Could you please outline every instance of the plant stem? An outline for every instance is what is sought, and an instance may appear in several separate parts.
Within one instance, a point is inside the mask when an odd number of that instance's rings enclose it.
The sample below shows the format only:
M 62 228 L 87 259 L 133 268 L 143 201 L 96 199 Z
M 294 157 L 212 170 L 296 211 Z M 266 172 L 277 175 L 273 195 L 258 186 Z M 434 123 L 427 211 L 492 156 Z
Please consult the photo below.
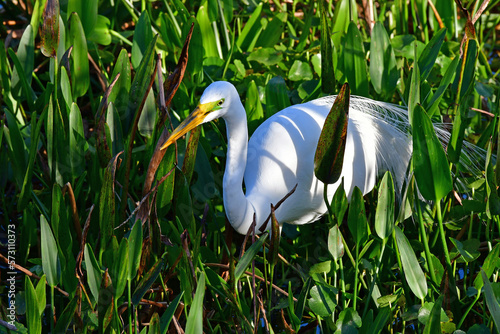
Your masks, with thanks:
M 418 218 L 422 242 L 424 245 L 425 254 L 426 260 L 431 278 L 434 283 L 438 285 L 438 283 L 433 266 L 431 254 L 427 238 L 426 231 L 423 220 L 420 203 L 417 199 L 417 208 Z

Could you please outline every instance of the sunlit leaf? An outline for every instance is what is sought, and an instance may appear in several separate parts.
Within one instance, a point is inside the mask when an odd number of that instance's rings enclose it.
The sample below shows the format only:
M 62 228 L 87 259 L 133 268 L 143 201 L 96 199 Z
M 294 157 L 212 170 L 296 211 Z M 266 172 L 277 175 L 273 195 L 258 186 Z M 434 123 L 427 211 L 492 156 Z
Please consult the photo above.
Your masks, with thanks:
M 189 313 L 187 317 L 186 328 L 186 333 L 203 333 L 203 328 L 204 312 L 203 310 L 205 290 L 205 274 L 201 273 L 199 277 L 195 295 L 193 299 Z

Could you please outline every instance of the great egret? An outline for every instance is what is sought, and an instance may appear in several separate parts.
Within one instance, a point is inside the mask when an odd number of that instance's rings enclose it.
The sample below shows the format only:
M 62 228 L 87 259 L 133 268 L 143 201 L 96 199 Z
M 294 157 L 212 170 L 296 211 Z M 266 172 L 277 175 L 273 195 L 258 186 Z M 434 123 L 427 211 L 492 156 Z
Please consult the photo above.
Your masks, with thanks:
M 274 212 L 279 223 L 306 224 L 319 219 L 327 210 L 323 195 L 324 184 L 314 176 L 314 155 L 322 127 L 336 96 L 331 96 L 289 107 L 275 114 L 260 125 L 248 142 L 247 117 L 236 88 L 229 82 L 214 82 L 206 88 L 197 107 L 171 134 L 160 149 L 164 149 L 195 127 L 221 117 L 226 121 L 228 144 L 226 166 L 223 181 L 223 198 L 226 215 L 233 228 L 241 234 L 246 234 L 255 216 L 258 229 L 270 214 L 270 204 L 275 205 L 297 185 L 296 191 Z M 328 198 L 331 200 L 343 177 L 345 190 L 349 198 L 356 185 L 365 194 L 373 189 L 378 175 L 388 170 L 392 172 L 397 187 L 401 188 L 411 154 L 411 141 L 408 134 L 409 125 L 406 108 L 361 97 L 351 96 L 345 153 L 341 177 L 338 182 L 328 187 Z M 246 191 L 243 190 L 243 180 Z

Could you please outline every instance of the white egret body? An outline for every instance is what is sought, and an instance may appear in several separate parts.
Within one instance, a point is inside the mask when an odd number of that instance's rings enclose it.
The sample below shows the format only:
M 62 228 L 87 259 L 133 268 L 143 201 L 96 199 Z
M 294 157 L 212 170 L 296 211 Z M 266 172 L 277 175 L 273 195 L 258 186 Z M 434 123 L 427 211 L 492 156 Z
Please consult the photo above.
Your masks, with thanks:
M 226 123 L 228 146 L 226 166 L 223 182 L 223 195 L 225 211 L 229 221 L 236 231 L 246 234 L 256 214 L 257 230 L 270 215 L 270 205 L 278 202 L 297 185 L 295 192 L 276 210 L 276 217 L 279 223 L 304 224 L 318 220 L 327 210 L 323 196 L 324 184 L 314 176 L 314 157 L 322 127 L 335 99 L 334 95 L 284 109 L 263 122 L 248 141 L 248 134 L 246 113 L 235 87 L 227 82 L 213 82 L 204 92 L 196 109 L 171 135 L 162 148 L 166 147 L 197 125 L 222 117 Z M 337 183 L 328 186 L 328 198 L 331 200 L 342 179 L 349 198 L 356 186 L 365 194 L 373 189 L 378 175 L 388 170 L 392 171 L 397 188 L 401 186 L 411 154 L 411 141 L 408 135 L 407 111 L 399 106 L 358 97 L 351 96 L 345 153 L 341 177 Z

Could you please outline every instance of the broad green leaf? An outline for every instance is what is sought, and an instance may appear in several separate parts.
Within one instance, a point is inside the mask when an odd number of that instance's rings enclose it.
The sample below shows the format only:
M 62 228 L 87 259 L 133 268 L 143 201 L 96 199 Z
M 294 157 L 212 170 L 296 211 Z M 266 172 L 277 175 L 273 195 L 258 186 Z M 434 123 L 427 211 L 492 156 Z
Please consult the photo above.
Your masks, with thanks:
M 446 33 L 446 28 L 443 28 L 437 31 L 421 53 L 418 60 L 418 65 L 421 75 L 420 79 L 422 82 L 427 79 L 435 63 L 445 37 Z
M 40 215 L 41 235 L 41 244 L 42 264 L 43 270 L 47 278 L 48 284 L 53 287 L 59 283 L 60 279 L 61 266 L 60 265 L 58 253 L 58 248 L 54 236 L 45 216 Z
M 341 46 L 341 39 L 344 37 L 347 30 L 350 22 L 352 19 L 357 20 L 357 15 L 356 4 L 349 0 L 339 0 L 335 5 L 334 18 L 330 21 L 334 23 L 331 29 L 332 39 L 335 49 L 340 50 Z M 349 11 L 353 9 L 352 13 Z
M 420 82 L 420 76 L 419 67 L 415 63 L 411 71 L 411 76 L 409 89 L 407 89 L 408 93 L 408 115 L 410 124 L 413 124 L 413 117 L 414 111 L 418 104 L 420 104 L 420 91 L 421 87 Z M 414 56 L 417 60 L 417 49 L 415 43 L 414 52 Z
M 481 271 L 484 271 L 488 280 L 495 270 L 500 267 L 500 244 L 496 244 L 493 248 L 488 254 L 486 258 L 483 263 Z M 474 286 L 479 292 L 484 285 L 482 275 L 477 275 L 474 281 Z
M 59 18 L 60 14 L 59 1 L 57 0 L 46 0 L 45 6 L 42 17 L 41 38 L 41 51 L 46 57 L 50 57 L 55 58 L 59 45 L 60 37 L 60 33 Z M 42 3 L 42 1 L 37 1 L 37 3 Z
M 251 52 L 247 58 L 247 61 L 255 61 L 267 66 L 272 66 L 277 64 L 281 62 L 283 58 L 282 52 L 278 51 L 273 48 L 260 48 Z
M 396 65 L 396 61 L 394 52 L 390 43 L 389 37 L 382 23 L 380 21 L 375 23 L 372 32 L 370 47 L 370 76 L 373 87 L 378 94 L 391 95 L 396 88 L 398 77 L 398 73 Z
M 451 240 L 456 249 L 450 253 L 455 254 L 457 253 L 461 256 L 456 263 L 471 262 L 477 259 L 480 255 L 479 250 L 478 252 L 479 246 L 479 241 L 476 239 L 469 239 L 464 241 L 463 243 L 455 239 L 450 237 L 450 241 Z
M 149 290 L 154 282 L 155 282 L 164 266 L 165 261 L 162 257 L 156 262 L 142 278 L 133 293 L 132 298 L 132 302 L 134 306 L 138 306 L 145 293 Z
M 316 149 L 314 160 L 314 172 L 316 177 L 325 184 L 333 184 L 338 180 L 342 172 L 347 134 L 348 120 L 350 97 L 350 87 L 346 82 L 342 87 L 334 102 L 330 111 L 326 119 L 321 132 Z
M 24 286 L 26 295 L 26 316 L 27 320 L 26 322 L 29 333 L 37 334 L 42 332 L 41 323 L 42 325 L 41 317 L 41 313 L 38 306 L 38 298 L 34 287 L 29 277 L 25 275 L 25 282 Z
M 413 162 L 416 179 L 419 191 L 426 200 L 439 201 L 452 190 L 452 181 L 447 159 L 443 148 L 434 130 L 431 120 L 421 105 L 417 105 L 414 111 L 412 127 L 413 131 Z
M 441 307 L 443 299 L 443 296 L 440 296 L 434 304 L 430 313 L 429 319 L 427 324 L 424 329 L 424 334 L 428 334 L 437 333 L 441 332 L 441 327 L 440 323 L 442 319 L 442 312 Z
M 331 36 L 331 32 L 329 24 L 328 25 L 327 7 L 329 4 L 324 0 L 320 0 L 319 5 L 320 12 L 321 32 L 320 42 L 321 50 L 321 79 L 322 89 L 323 93 L 329 94 L 335 91 L 336 78 L 335 77 L 335 71 L 333 63 L 333 46 Z
M 188 314 L 186 324 L 186 333 L 203 333 L 203 321 L 204 317 L 203 304 L 205 292 L 205 274 L 202 272 L 199 277 L 195 295 Z
M 344 245 L 342 241 L 342 237 L 341 232 L 337 224 L 336 224 L 329 230 L 328 239 L 328 249 L 330 253 L 335 260 L 336 261 L 341 258 L 344 254 Z
M 67 11 L 68 15 L 74 12 L 80 17 L 84 33 L 87 38 L 93 30 L 98 19 L 98 0 L 78 1 L 80 0 L 68 0 L 67 5 L 68 3 Z
M 485 272 L 481 268 L 481 276 L 483 280 L 484 286 L 484 293 L 486 301 L 486 304 L 497 329 L 497 332 L 500 333 L 500 307 L 499 303 L 496 298 L 494 293 L 490 282 Z
M 105 16 L 101 15 L 97 15 L 97 19 L 93 28 L 90 34 L 87 34 L 87 39 L 98 44 L 107 45 L 111 44 L 112 38 L 109 27 L 111 23 L 109 19 Z
M 140 64 L 144 54 L 145 54 L 148 47 L 153 39 L 153 33 L 151 29 L 151 25 L 150 18 L 147 11 L 143 11 L 140 16 L 134 31 L 133 42 L 131 54 L 131 63 L 136 70 Z
M 390 172 L 386 172 L 380 184 L 379 190 L 378 197 L 377 207 L 375 215 L 375 229 L 377 234 L 381 239 L 385 239 L 389 237 L 392 233 L 394 225 L 395 213 L 395 197 L 394 186 L 392 176 Z
M 248 127 L 249 137 L 264 120 L 264 113 L 262 105 L 260 101 L 259 92 L 258 87 L 253 79 L 248 85 L 245 102 L 245 109 L 247 113 Z
M 445 322 L 449 321 L 449 317 L 448 317 L 445 312 L 441 307 L 441 305 L 442 299 L 440 303 L 440 301 L 434 302 L 425 302 L 423 306 L 419 308 L 418 315 L 418 319 L 422 324 L 427 325 L 429 324 L 429 320 L 433 321 L 432 317 L 436 315 L 440 322 Z M 437 308 L 436 305 L 440 305 Z M 434 315 L 433 312 L 437 312 Z
M 296 315 L 298 319 L 302 319 L 306 304 L 307 300 L 307 296 L 309 295 L 310 290 L 313 283 L 313 279 L 310 277 L 308 277 L 302 288 L 298 299 L 295 306 L 295 315 Z
M 142 58 L 142 53 L 141 55 L 141 61 L 139 67 L 138 67 L 130 88 L 128 103 L 125 115 L 121 116 L 123 127 L 123 133 L 129 133 L 129 138 L 135 134 L 130 131 L 130 127 L 132 126 L 134 121 L 139 116 L 142 101 L 146 98 L 155 66 L 154 55 L 155 57 L 155 47 L 157 38 L 157 34 L 151 41 Z
M 459 57 L 455 57 L 450 64 L 449 64 L 444 76 L 440 82 L 438 88 L 435 92 L 428 104 L 426 108 L 430 116 L 434 115 L 438 110 L 438 106 L 445 92 L 454 78 L 457 67 L 459 63 Z
M 128 280 L 130 281 L 137 275 L 137 271 L 141 263 L 142 241 L 142 225 L 140 221 L 136 221 L 128 238 Z
M 222 58 L 218 51 L 217 45 L 221 42 L 217 40 L 218 38 L 215 33 L 209 17 L 208 9 L 205 5 L 201 5 L 198 10 L 196 17 L 198 23 L 201 30 L 201 35 L 203 43 L 203 48 L 205 52 L 205 57 L 208 58 L 214 57 L 215 58 Z
M 67 72 L 66 67 L 62 66 L 60 68 L 60 87 L 66 106 L 68 110 L 70 109 L 73 102 L 72 91 L 72 89 L 69 77 Z
M 389 321 L 391 317 L 391 308 L 389 307 L 382 307 L 384 308 L 379 308 L 379 312 L 376 317 L 372 324 L 370 325 L 369 330 L 367 333 L 381 333 Z
M 330 316 L 333 312 L 335 310 L 337 294 L 338 293 L 337 289 L 331 286 L 326 284 L 319 283 L 312 287 L 310 291 L 311 298 L 308 301 L 309 306 L 312 311 L 319 316 L 324 317 Z
M 160 333 L 162 334 L 166 334 L 170 323 L 179 304 L 182 297 L 184 293 L 182 290 L 174 299 L 169 305 L 165 311 L 160 319 Z
M 99 265 L 96 259 L 93 251 L 91 246 L 87 243 L 84 250 L 84 255 L 86 270 L 87 281 L 89 285 L 91 292 L 95 302 L 98 301 L 100 285 L 102 278 L 101 270 Z
M 43 275 L 40 280 L 39 280 L 35 289 L 38 307 L 38 312 L 42 315 L 45 310 L 47 305 L 46 294 L 46 277 L 47 276 Z
M 262 33 L 261 33 L 257 42 L 256 47 L 273 47 L 279 43 L 281 39 L 281 34 L 283 33 L 285 26 L 288 17 L 286 12 L 280 12 L 274 16 Z
M 413 250 L 407 238 L 398 226 L 394 227 L 396 241 L 401 259 L 402 265 L 401 272 L 404 273 L 406 280 L 410 288 L 417 298 L 423 300 L 427 294 L 427 280 L 420 266 Z
M 20 76 L 24 76 L 26 82 L 30 87 L 34 68 L 35 46 L 34 48 L 34 33 L 31 25 L 28 25 L 24 31 L 19 44 L 16 54 L 20 64 L 21 64 L 22 70 L 21 72 L 17 66 L 15 66 L 12 75 L 11 85 L 12 93 L 15 97 L 21 97 L 22 84 Z M 31 98 L 31 94 L 23 96 L 27 99 Z
M 128 240 L 124 238 L 121 240 L 117 256 L 116 261 L 112 262 L 112 266 L 110 271 L 110 275 L 114 284 L 115 289 L 114 291 L 114 295 L 116 299 L 120 298 L 124 291 L 127 283 L 128 272 L 129 266 L 129 253 Z
M 333 197 L 331 207 L 337 221 L 338 226 L 342 223 L 344 215 L 347 210 L 348 206 L 348 202 L 344 187 L 344 181 L 342 177 L 342 180 L 339 185 Z
M 368 83 L 367 70 L 365 56 L 365 52 L 362 39 L 361 34 L 355 23 L 351 21 L 349 24 L 344 47 L 344 73 L 351 89 L 353 95 L 369 96 L 368 95 L 369 88 Z
M 152 90 L 150 90 L 146 99 L 146 102 L 144 106 L 139 119 L 138 128 L 139 131 L 142 136 L 150 138 L 152 136 L 156 123 L 156 115 L 157 117 L 155 98 Z
M 341 311 L 339 315 L 337 322 L 336 320 L 337 332 L 343 333 L 357 332 L 357 328 L 360 328 L 362 324 L 362 320 L 357 311 L 351 307 Z
M 8 127 L 4 128 L 7 146 L 9 150 L 10 156 L 10 160 L 14 168 L 13 173 L 18 186 L 21 186 L 23 183 L 23 175 L 27 165 L 26 162 L 26 151 L 25 143 L 22 137 L 22 134 L 20 130 L 20 125 L 17 121 L 15 117 L 9 110 L 5 110 L 5 114 Z
M 364 204 L 363 195 L 361 191 L 358 187 L 355 187 L 351 198 L 348 216 L 348 224 L 349 230 L 354 238 L 354 242 L 361 247 L 365 239 L 368 235 L 368 225 L 365 210 Z
M 235 281 L 237 282 L 243 274 L 250 264 L 258 252 L 261 250 L 262 246 L 269 235 L 266 231 L 244 254 L 241 258 L 236 266 L 235 271 Z
M 458 73 L 455 77 L 455 81 L 453 85 L 454 89 L 458 90 L 458 87 L 460 87 L 460 102 L 466 96 L 470 86 L 474 86 L 474 80 L 476 73 L 475 69 L 476 65 L 476 61 L 478 56 L 478 47 L 476 39 L 468 39 L 464 44 L 464 53 L 461 60 L 460 65 L 457 69 Z
M 104 251 L 112 235 L 115 222 L 115 213 L 116 209 L 115 204 L 115 175 L 118 159 L 121 152 L 120 152 L 111 159 L 105 171 L 102 186 L 99 197 L 99 222 L 101 237 L 101 251 Z
M 159 333 L 160 331 L 160 320 L 159 316 L 157 312 L 155 312 L 152 316 L 150 322 L 149 321 L 148 332 L 151 333 Z
M 74 102 L 71 106 L 69 117 L 69 159 L 73 180 L 81 176 L 85 169 L 86 163 L 85 158 L 85 154 L 88 148 L 88 144 L 85 137 L 82 118 L 80 110 Z
M 73 48 L 71 55 L 72 60 L 71 75 L 73 86 L 73 97 L 77 98 L 82 96 L 86 93 L 90 83 L 89 66 L 87 43 L 80 18 L 77 13 L 71 13 L 70 18 L 69 41 Z
M 441 0 L 434 3 L 437 11 L 439 14 L 442 22 L 447 29 L 446 35 L 448 39 L 453 39 L 455 35 L 455 28 L 456 24 L 455 23 L 457 19 L 457 9 L 455 1 L 451 0 Z M 438 28 L 439 24 L 433 14 L 433 26 Z
M 301 60 L 295 60 L 290 69 L 289 72 L 288 76 L 289 80 L 296 81 L 312 80 L 313 78 L 313 74 L 310 66 L 308 63 L 300 61 Z
M 263 5 L 264 4 L 260 3 L 256 7 L 252 14 L 245 24 L 242 31 L 238 36 L 236 40 L 236 45 L 244 51 L 249 51 L 253 50 L 256 41 L 262 30 L 261 16 Z
M 282 110 L 290 105 L 290 98 L 289 100 L 286 84 L 283 78 L 278 76 L 271 79 L 266 86 L 266 106 L 265 115 L 267 119 L 272 115 Z

